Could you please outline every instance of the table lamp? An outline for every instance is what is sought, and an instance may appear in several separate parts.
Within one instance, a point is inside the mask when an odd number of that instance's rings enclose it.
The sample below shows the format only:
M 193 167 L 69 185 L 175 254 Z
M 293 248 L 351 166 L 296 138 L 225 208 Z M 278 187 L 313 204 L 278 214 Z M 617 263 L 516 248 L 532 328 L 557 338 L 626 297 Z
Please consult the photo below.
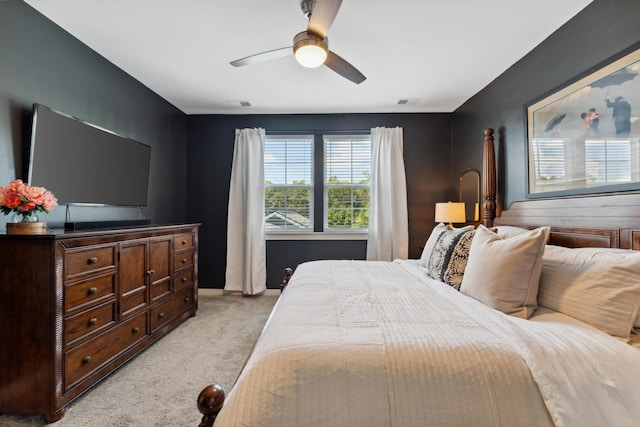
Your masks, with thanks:
M 461 202 L 453 202 L 449 201 L 449 202 L 436 203 L 435 216 L 435 221 L 437 222 L 448 223 L 449 229 L 453 229 L 452 223 L 462 223 L 466 222 L 465 203 Z

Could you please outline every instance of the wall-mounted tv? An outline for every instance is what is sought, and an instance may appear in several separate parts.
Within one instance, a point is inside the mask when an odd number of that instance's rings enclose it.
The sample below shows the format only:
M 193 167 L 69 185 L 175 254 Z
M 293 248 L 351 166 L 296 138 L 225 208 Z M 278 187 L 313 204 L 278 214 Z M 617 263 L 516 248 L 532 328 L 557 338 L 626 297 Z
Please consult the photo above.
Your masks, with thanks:
M 32 132 L 28 170 L 28 182 L 32 185 L 45 187 L 55 195 L 61 204 L 85 204 L 127 206 L 146 206 L 149 175 L 151 147 L 41 105 L 34 103 Z

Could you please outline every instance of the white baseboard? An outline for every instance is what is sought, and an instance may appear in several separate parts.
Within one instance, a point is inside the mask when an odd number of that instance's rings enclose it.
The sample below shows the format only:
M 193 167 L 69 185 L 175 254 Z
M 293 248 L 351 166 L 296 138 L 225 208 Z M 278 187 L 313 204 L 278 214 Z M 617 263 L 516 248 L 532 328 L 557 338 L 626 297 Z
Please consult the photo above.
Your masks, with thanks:
M 216 296 L 220 296 L 226 294 L 238 293 L 236 292 L 232 292 L 224 291 L 224 289 L 199 288 L 198 291 L 199 295 Z M 264 295 L 279 295 L 281 291 L 278 289 L 267 289 L 264 293 Z

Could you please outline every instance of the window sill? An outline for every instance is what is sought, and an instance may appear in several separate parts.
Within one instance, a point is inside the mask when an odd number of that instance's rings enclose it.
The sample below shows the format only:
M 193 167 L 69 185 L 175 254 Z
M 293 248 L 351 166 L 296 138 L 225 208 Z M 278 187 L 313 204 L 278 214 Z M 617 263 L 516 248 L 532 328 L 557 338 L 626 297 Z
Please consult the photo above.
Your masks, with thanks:
M 304 233 L 294 232 L 287 232 L 285 233 L 266 233 L 265 238 L 266 241 L 273 240 L 361 240 L 368 241 L 368 232 L 308 232 Z

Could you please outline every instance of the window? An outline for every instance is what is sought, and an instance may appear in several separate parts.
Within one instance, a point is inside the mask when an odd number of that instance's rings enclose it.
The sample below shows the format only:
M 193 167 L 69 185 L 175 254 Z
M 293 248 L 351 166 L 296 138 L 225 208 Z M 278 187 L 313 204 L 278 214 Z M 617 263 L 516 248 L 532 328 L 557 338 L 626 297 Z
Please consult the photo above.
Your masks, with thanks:
M 265 180 L 265 228 L 267 232 L 286 230 L 313 231 L 313 212 L 312 208 L 313 194 L 313 136 L 306 136 L 266 137 L 265 142 L 264 160 Z
M 369 220 L 370 184 L 371 158 L 371 142 L 369 136 L 324 136 L 324 163 L 325 167 L 324 182 L 324 230 L 367 230 Z
M 357 231 L 366 231 L 368 227 L 370 190 L 371 150 L 370 135 L 305 135 L 289 136 L 267 135 L 265 142 L 264 160 L 265 176 L 265 228 L 268 233 L 288 232 Z

